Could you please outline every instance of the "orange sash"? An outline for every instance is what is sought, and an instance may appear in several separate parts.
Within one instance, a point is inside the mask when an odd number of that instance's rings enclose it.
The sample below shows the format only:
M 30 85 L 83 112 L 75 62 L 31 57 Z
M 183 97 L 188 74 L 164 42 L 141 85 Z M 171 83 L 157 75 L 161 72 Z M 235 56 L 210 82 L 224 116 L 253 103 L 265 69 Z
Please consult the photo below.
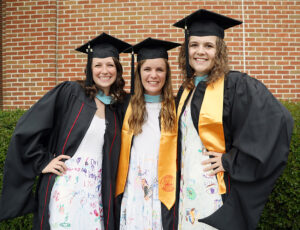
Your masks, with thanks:
M 225 153 L 225 142 L 222 119 L 223 115 L 224 80 L 224 76 L 215 82 L 207 86 L 204 97 L 199 116 L 198 129 L 199 135 L 202 142 L 208 151 L 212 151 L 221 153 Z M 217 173 L 217 177 L 219 189 L 219 194 L 223 194 L 226 193 L 226 188 L 224 180 L 224 172 Z M 185 89 L 180 99 L 177 114 L 178 115 L 177 119 L 179 119 L 180 114 L 185 101 L 190 91 L 187 89 Z
M 163 120 L 161 116 L 161 132 L 159 152 L 158 167 L 159 196 L 160 201 L 169 209 L 174 205 L 175 201 L 176 175 L 177 144 L 177 122 L 173 131 L 165 131 L 163 124 Z M 130 102 L 125 115 L 123 123 L 121 138 L 121 146 L 120 159 L 118 168 L 116 188 L 116 192 L 115 197 L 123 193 L 125 188 L 128 173 L 129 165 L 130 155 L 133 133 L 129 128 L 128 120 L 132 112 L 131 102 Z M 175 105 L 173 113 L 175 114 Z

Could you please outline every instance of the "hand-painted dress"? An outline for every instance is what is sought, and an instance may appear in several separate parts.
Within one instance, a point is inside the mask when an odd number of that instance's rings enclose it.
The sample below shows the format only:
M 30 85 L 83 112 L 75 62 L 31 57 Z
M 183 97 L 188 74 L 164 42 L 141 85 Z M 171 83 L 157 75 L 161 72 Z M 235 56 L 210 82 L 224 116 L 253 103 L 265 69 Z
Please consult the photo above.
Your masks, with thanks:
M 160 138 L 159 115 L 161 107 L 161 103 L 146 103 L 147 119 L 142 127 L 142 132 L 134 137 L 130 157 L 129 171 L 121 206 L 120 229 L 135 230 L 158 230 L 162 229 L 161 210 L 161 203 L 158 197 L 158 181 L 157 166 L 158 162 Z
M 180 191 L 179 210 L 179 229 L 187 230 L 191 229 L 200 230 L 209 230 L 216 229 L 198 221 L 198 219 L 206 217 L 216 211 L 222 204 L 222 199 L 218 192 L 218 184 L 215 176 L 208 176 L 209 173 L 202 170 L 207 166 L 202 165 L 201 162 L 209 158 L 203 154 L 205 149 L 194 126 L 191 116 L 190 103 L 189 103 L 183 113 L 181 119 L 182 140 L 181 165 Z
M 80 230 L 85 229 L 93 230 L 100 230 L 104 229 L 103 218 L 103 211 L 101 191 L 102 179 L 102 151 L 104 140 L 105 124 L 105 120 L 100 118 L 96 114 L 94 117 L 79 147 L 73 157 L 65 162 L 67 169 L 66 173 L 62 176 L 57 176 L 54 185 L 52 189 L 49 207 L 50 218 L 49 220 L 51 230 L 62 229 Z

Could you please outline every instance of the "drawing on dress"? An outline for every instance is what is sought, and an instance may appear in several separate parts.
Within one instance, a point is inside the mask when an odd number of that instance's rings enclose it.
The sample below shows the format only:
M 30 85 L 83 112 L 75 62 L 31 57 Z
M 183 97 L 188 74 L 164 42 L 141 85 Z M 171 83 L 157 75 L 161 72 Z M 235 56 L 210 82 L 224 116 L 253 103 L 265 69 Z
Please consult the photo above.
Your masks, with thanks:
M 186 190 L 188 199 L 193 200 L 195 200 L 196 196 L 196 194 L 195 190 L 191 187 L 187 187 Z
M 195 216 L 196 218 L 197 210 L 196 212 L 195 208 L 189 208 L 191 209 L 186 209 L 186 221 L 192 224 L 194 224 L 196 219 Z
M 153 191 L 152 193 L 152 186 L 149 186 L 146 179 L 141 179 L 141 182 L 142 188 L 144 192 L 144 196 L 145 200 L 149 200 L 152 195 Z
M 206 187 L 206 192 L 209 194 L 215 194 L 217 191 L 216 184 L 211 184 Z
M 60 226 L 64 228 L 68 228 L 72 226 L 71 225 L 68 221 L 68 215 L 66 215 L 65 218 L 64 222 L 59 224 Z
M 222 199 L 218 199 L 214 200 L 214 210 L 218 210 L 223 204 Z

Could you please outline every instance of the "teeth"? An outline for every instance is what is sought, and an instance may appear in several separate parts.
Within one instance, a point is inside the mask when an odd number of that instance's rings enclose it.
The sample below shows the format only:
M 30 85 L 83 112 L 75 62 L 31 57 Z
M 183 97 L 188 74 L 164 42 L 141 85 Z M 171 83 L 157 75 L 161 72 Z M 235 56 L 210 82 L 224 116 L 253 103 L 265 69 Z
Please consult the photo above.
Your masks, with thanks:
M 153 81 L 148 81 L 149 84 L 157 84 L 159 82 Z
M 110 79 L 112 77 L 100 77 L 101 79 L 106 80 Z

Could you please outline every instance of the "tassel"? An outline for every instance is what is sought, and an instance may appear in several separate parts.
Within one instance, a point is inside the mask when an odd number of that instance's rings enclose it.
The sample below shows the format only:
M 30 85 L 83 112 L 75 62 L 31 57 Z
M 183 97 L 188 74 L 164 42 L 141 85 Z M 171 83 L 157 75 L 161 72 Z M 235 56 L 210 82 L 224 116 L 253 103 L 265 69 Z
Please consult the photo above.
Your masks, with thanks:
M 131 95 L 134 95 L 134 52 L 132 48 L 131 59 L 131 89 L 130 91 Z
M 187 78 L 193 77 L 191 75 L 191 71 L 189 63 L 189 59 L 188 46 L 188 32 L 186 24 L 185 27 L 185 48 L 186 64 L 186 70 Z
M 86 50 L 88 54 L 87 60 L 86 71 L 86 80 L 85 82 L 86 86 L 92 86 L 93 84 L 92 70 L 91 65 L 92 65 L 92 61 L 93 55 L 92 57 L 93 51 L 90 47 L 90 45 L 89 45 L 87 50 Z

